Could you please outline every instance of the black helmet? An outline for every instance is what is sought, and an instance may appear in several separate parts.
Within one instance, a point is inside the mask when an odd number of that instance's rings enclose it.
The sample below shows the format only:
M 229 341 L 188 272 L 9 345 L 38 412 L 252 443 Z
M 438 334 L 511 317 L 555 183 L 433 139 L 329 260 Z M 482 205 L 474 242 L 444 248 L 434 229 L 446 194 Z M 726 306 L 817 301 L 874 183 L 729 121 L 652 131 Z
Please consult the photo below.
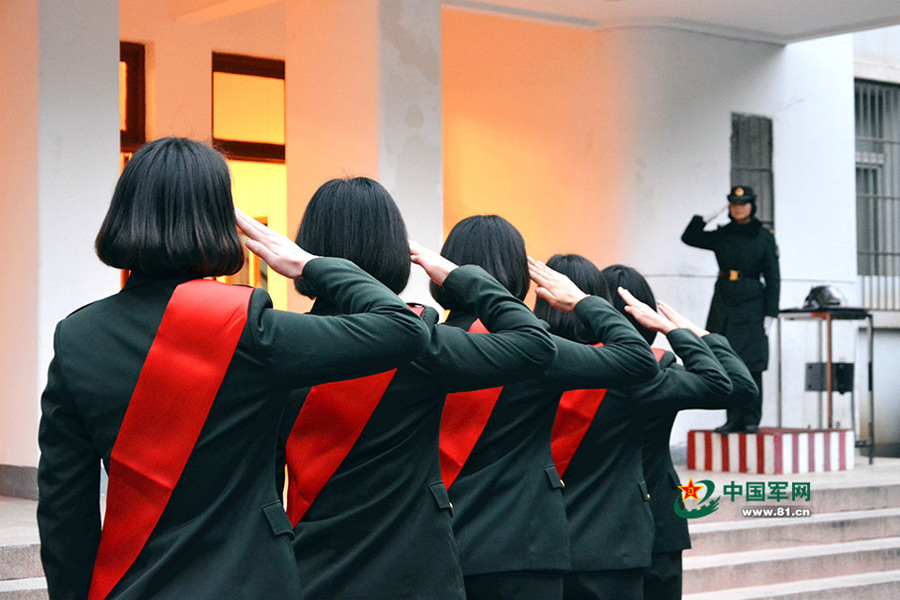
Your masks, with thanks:
M 820 285 L 812 287 L 805 300 L 803 308 L 808 309 L 824 308 L 834 306 L 840 306 L 845 303 L 842 295 L 835 286 L 829 285 Z

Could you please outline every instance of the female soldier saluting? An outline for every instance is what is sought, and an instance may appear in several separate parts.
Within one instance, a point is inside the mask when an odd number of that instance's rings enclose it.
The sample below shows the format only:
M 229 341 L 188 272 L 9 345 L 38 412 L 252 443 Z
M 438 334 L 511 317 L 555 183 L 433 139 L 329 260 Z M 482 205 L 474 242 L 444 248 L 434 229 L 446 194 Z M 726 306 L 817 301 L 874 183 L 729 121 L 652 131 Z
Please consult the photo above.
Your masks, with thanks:
M 682 235 L 682 241 L 691 246 L 715 251 L 719 272 L 710 308 L 706 329 L 725 336 L 751 373 L 761 393 L 752 402 L 729 410 L 726 423 L 715 430 L 719 433 L 744 432 L 754 433 L 758 430 L 762 409 L 762 372 L 767 369 L 769 349 L 767 335 L 772 322 L 778 313 L 780 278 L 777 246 L 773 232 L 756 219 L 756 196 L 752 188 L 747 186 L 735 186 L 728 197 L 731 222 L 712 231 L 703 231 L 705 223 L 713 219 L 695 215 Z

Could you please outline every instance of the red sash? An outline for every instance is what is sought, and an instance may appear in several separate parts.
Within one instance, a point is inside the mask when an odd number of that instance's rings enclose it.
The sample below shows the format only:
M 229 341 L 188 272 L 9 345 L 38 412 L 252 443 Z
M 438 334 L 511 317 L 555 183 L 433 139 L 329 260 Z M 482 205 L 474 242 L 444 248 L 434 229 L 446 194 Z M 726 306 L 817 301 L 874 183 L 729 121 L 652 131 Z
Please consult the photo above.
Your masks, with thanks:
M 228 285 L 206 280 L 194 280 L 175 287 L 141 371 L 111 453 L 106 511 L 89 594 L 89 600 L 104 600 L 137 558 L 162 514 L 196 443 L 228 367 L 247 319 L 248 304 L 253 288 Z
M 572 458 L 583 440 L 606 393 L 607 389 L 581 389 L 567 391 L 562 394 L 552 430 L 551 445 L 552 454 L 559 476 L 563 476 Z M 651 348 L 659 362 L 663 357 L 665 350 L 655 348 Z M 600 343 L 594 347 L 600 347 L 604 344 Z
M 453 393 L 447 395 L 442 414 L 440 434 L 440 463 L 443 482 L 447 490 L 452 485 L 469 456 L 486 425 L 503 388 L 498 387 L 473 391 Z M 469 329 L 469 333 L 490 333 L 477 318 Z
M 312 387 L 299 413 L 286 443 L 285 454 L 288 473 L 287 511 L 291 524 L 296 525 L 303 517 L 321 491 L 353 447 L 387 389 L 397 369 L 360 378 L 329 383 Z M 411 309 L 421 316 L 425 308 L 417 306 Z

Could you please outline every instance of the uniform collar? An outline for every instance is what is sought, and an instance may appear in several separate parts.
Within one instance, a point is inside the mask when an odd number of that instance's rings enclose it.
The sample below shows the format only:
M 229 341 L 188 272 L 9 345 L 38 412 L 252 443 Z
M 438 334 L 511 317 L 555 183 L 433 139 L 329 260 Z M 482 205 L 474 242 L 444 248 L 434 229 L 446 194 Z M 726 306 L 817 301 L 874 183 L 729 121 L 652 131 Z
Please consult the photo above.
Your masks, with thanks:
M 151 284 L 162 284 L 173 288 L 182 283 L 196 279 L 204 278 L 198 274 L 180 274 L 152 275 L 136 272 L 132 272 L 122 289 L 128 290 Z

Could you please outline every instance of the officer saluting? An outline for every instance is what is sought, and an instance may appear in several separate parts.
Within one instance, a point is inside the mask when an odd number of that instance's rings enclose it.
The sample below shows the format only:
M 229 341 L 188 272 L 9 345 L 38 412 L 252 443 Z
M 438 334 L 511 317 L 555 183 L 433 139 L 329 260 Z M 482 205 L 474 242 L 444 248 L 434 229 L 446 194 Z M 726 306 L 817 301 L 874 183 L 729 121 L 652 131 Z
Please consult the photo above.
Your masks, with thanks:
M 752 188 L 747 186 L 735 186 L 728 197 L 731 222 L 712 231 L 704 231 L 704 226 L 722 211 L 705 219 L 698 215 L 694 216 L 682 235 L 682 241 L 691 246 L 714 251 L 719 269 L 706 327 L 710 332 L 723 334 L 747 366 L 760 391 L 759 396 L 749 404 L 729 410 L 726 423 L 715 430 L 719 433 L 743 432 L 754 433 L 758 431 L 762 408 L 762 372 L 767 369 L 769 349 L 767 334 L 778 312 L 780 279 L 777 247 L 773 232 L 756 219 L 756 196 Z

